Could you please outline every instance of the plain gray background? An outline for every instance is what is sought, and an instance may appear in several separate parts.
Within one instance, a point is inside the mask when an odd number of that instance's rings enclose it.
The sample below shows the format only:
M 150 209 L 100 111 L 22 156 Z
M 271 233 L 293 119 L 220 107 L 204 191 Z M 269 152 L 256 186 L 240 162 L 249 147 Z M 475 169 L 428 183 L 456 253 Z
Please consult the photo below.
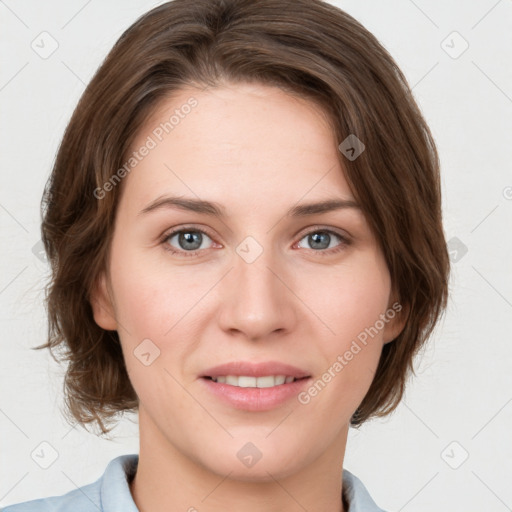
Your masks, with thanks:
M 451 1 L 399 0 L 386 1 L 332 1 L 364 24 L 392 54 L 404 72 L 435 137 L 441 156 L 445 231 L 452 256 L 451 294 L 447 314 L 416 364 L 418 374 L 409 385 L 404 401 L 390 418 L 370 422 L 350 435 L 344 466 L 361 478 L 380 507 L 391 511 L 464 510 L 494 512 L 512 510 L 512 348 L 512 274 L 511 270 L 512 180 L 511 166 L 512 100 L 512 2 L 508 0 Z M 2 182 L 0 193 L 1 252 L 0 297 L 1 356 L 0 361 L 0 506 L 40 497 L 60 494 L 98 479 L 113 456 L 138 452 L 136 416 L 127 417 L 114 432 L 115 441 L 104 440 L 66 423 L 61 415 L 63 371 L 46 352 L 29 349 L 45 341 L 46 321 L 42 303 L 47 264 L 38 257 L 40 198 L 64 129 L 85 86 L 123 30 L 157 3 L 132 0 L 24 1 L 0 0 L 0 94 L 1 116 L 0 151 Z

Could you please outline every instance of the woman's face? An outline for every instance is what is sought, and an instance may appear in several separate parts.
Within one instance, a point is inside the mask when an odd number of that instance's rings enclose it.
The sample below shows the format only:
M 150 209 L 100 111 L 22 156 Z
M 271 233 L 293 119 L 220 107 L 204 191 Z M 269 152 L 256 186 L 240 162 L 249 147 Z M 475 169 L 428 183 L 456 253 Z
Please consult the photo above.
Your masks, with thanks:
M 228 85 L 208 90 L 187 89 L 165 102 L 139 132 L 131 151 L 137 151 L 137 162 L 119 186 L 124 188 L 118 208 L 109 264 L 109 279 L 102 279 L 93 300 L 95 319 L 101 327 L 118 330 L 130 379 L 140 401 L 141 442 L 158 453 L 178 453 L 207 471 L 240 479 L 277 478 L 295 473 L 316 461 L 343 454 L 350 419 L 372 383 L 383 344 L 394 339 L 402 328 L 392 302 L 390 277 L 383 255 L 343 175 L 338 144 L 316 105 L 293 97 L 276 88 L 260 85 Z M 331 200 L 348 203 L 335 209 L 304 206 Z

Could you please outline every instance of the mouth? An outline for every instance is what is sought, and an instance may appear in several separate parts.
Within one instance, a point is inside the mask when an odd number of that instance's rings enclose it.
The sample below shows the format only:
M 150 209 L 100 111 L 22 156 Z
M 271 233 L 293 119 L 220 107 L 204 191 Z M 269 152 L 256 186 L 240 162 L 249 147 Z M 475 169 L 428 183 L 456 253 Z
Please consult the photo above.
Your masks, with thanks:
M 271 361 L 258 363 L 239 361 L 224 364 L 208 369 L 201 375 L 199 380 L 204 383 L 204 388 L 211 398 L 217 399 L 233 408 L 254 412 L 267 411 L 281 406 L 298 395 L 311 380 L 311 375 L 305 371 L 291 365 Z

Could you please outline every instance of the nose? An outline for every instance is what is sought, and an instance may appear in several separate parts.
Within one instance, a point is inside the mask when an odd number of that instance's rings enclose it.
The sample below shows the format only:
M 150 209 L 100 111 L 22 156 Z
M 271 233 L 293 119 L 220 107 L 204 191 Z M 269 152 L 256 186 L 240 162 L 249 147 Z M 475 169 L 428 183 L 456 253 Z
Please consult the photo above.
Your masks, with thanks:
M 234 267 L 221 282 L 221 310 L 219 318 L 220 327 L 231 335 L 237 335 L 252 341 L 262 340 L 280 333 L 282 335 L 293 330 L 298 317 L 298 309 L 300 302 L 293 292 L 293 278 L 283 264 L 279 264 L 271 250 L 264 250 L 257 259 L 251 262 L 238 254 L 234 253 Z

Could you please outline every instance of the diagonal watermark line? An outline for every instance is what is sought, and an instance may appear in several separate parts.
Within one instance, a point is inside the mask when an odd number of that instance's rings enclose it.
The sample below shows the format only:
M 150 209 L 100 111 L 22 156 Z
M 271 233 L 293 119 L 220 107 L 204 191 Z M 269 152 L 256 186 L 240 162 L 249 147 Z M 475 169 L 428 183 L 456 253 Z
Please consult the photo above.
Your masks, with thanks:
M 294 409 L 292 409 L 274 428 L 265 436 L 265 438 L 269 437 L 289 416 L 296 410 Z
M 417 5 L 413 0 L 408 0 L 429 20 L 436 28 L 440 29 L 439 28 L 439 26 Z
M 29 63 L 28 61 L 9 79 L 1 88 L 0 86 L 0 91 L 1 91 L 17 76 Z
M 95 508 L 101 512 L 103 512 L 101 508 L 97 506 L 95 502 L 91 500 L 91 498 L 83 491 L 83 487 L 79 487 L 65 472 L 61 470 L 61 471 L 76 488 L 78 490 L 95 506 Z
M 199 302 L 216 286 L 233 268 L 232 266 L 207 292 L 185 313 L 172 327 L 168 329 L 168 331 L 163 335 L 166 336 L 190 311 L 195 307 L 196 307 Z
M 61 437 L 61 441 L 63 439 L 72 432 L 76 428 L 77 424 L 75 423 L 69 431 L 68 429 L 68 431 L 65 435 Z
M 271 268 L 267 266 L 268 269 L 283 283 L 294 296 L 298 299 L 322 322 L 329 330 L 333 335 L 336 335 L 336 333 L 310 308 L 309 307 L 301 298 L 297 296 L 289 286 L 274 272 L 273 272 Z
M 199 199 L 200 199 L 198 195 L 182 180 L 170 166 L 166 163 L 164 163 L 164 166 L 178 178 L 184 186 L 186 186 L 191 192 L 193 194 Z
M 29 436 L 13 421 L 1 408 L 0 411 L 23 435 L 28 439 L 29 439 Z
M 402 511 L 412 500 L 416 497 L 436 478 L 439 473 L 438 471 L 437 473 L 435 473 L 433 477 L 431 477 L 429 481 L 425 484 L 398 510 L 398 512 Z
M 479 481 L 506 507 L 507 507 L 508 510 L 512 510 L 512 508 L 508 505 L 497 495 L 495 491 L 490 488 L 472 469 L 472 472 Z
M 225 476 L 223 478 L 205 497 L 200 501 L 203 502 L 219 487 L 229 476 L 233 471 L 231 471 Z
M 493 209 L 469 232 L 472 233 L 488 218 L 499 206 L 499 204 L 494 207 Z
M 91 1 L 92 0 L 88 0 L 70 19 L 61 27 L 61 30 L 65 28 L 72 20 L 76 18 L 76 17 Z
M 106 314 L 116 322 L 116 326 L 121 327 L 127 334 L 131 336 L 131 334 L 129 330 L 122 324 L 116 316 L 114 310 L 114 314 L 111 314 L 106 307 L 103 306 L 99 301 L 95 301 L 94 304 L 101 308 Z M 109 299 L 112 304 L 114 302 L 113 301 L 109 293 Z M 85 292 L 86 297 L 87 296 L 87 292 Z M 98 340 L 99 344 L 100 340 Z
M 477 432 L 473 435 L 472 440 L 486 428 L 491 422 L 511 401 L 512 403 L 512 398 L 511 398 L 482 426 Z
M 86 85 L 84 81 L 68 66 L 65 62 L 61 60 L 62 64 L 80 81 L 84 86 Z
M 17 481 L 0 499 L 1 502 L 19 483 L 30 473 L 28 472 L 26 473 Z
M 304 511 L 308 512 L 308 510 L 299 502 L 297 500 L 278 480 L 273 476 L 270 472 L 266 471 L 267 473 L 274 481 L 276 483 L 296 502 Z
M 27 266 L 26 266 L 2 289 L 0 290 L 0 294 L 2 294 L 17 278 L 29 267 Z
M 0 203 L 0 207 L 16 222 L 26 233 L 30 233 L 29 232 L 16 218 L 1 204 Z
M 323 180 L 331 171 L 336 165 L 336 164 L 332 166 L 331 167 L 323 176 L 319 178 L 317 182 L 312 185 L 309 190 L 306 191 L 303 195 L 294 205 L 295 206 L 315 187 L 317 186 L 319 182 Z M 283 215 L 266 233 L 268 234 L 279 222 L 281 222 L 285 216 Z
M 435 437 L 439 439 L 439 437 L 433 430 L 433 429 L 428 426 L 425 421 L 418 416 L 404 401 L 404 406 L 424 425 Z
M 4 0 L 0 0 L 0 3 L 6 7 L 28 30 L 29 28 L 29 27 L 14 11 L 6 4 Z
M 410 87 L 411 91 L 423 81 L 433 70 L 439 63 L 439 61 L 438 61 L 419 79 L 411 88 Z
M 501 3 L 502 0 L 498 0 L 475 24 L 471 27 L 472 31 L 479 23 L 485 19 L 490 12 L 500 3 Z
M 496 82 L 489 77 L 474 61 L 471 61 L 476 68 L 496 87 L 512 104 L 512 98 L 509 97 L 496 83 Z
M 479 271 L 472 265 L 472 269 L 473 268 L 475 272 L 477 272 L 486 283 L 503 299 L 508 305 L 512 307 L 512 303 L 495 288 Z
M 172 377 L 177 384 L 200 406 L 229 436 L 233 438 L 234 437 L 205 407 L 200 403 L 198 399 L 191 394 L 169 371 L 165 368 L 164 369 L 164 370 L 168 375 Z

